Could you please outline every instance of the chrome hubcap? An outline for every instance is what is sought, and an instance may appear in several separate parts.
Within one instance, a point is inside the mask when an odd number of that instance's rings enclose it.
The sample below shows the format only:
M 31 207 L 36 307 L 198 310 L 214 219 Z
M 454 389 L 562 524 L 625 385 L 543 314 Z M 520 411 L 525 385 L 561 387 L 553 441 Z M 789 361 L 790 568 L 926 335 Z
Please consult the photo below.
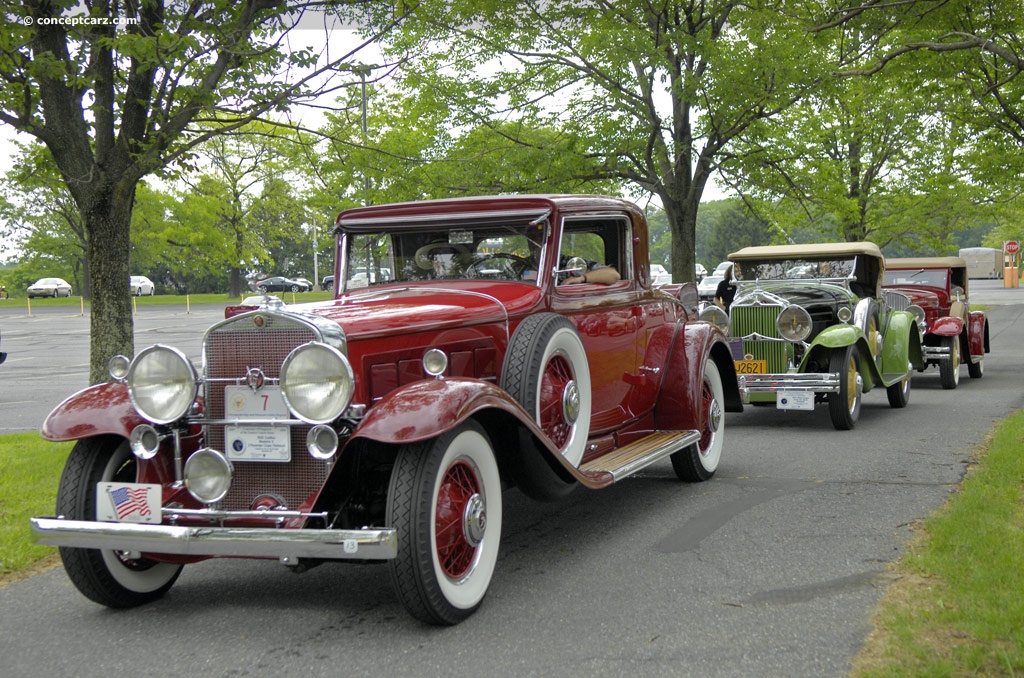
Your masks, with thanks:
M 463 513 L 462 520 L 462 524 L 463 534 L 466 542 L 475 547 L 480 544 L 484 536 L 486 528 L 486 510 L 484 498 L 478 493 L 474 493 L 466 502 Z
M 562 394 L 562 401 L 563 417 L 569 425 L 574 425 L 579 416 L 581 408 L 579 390 L 575 381 L 571 380 L 566 384 Z

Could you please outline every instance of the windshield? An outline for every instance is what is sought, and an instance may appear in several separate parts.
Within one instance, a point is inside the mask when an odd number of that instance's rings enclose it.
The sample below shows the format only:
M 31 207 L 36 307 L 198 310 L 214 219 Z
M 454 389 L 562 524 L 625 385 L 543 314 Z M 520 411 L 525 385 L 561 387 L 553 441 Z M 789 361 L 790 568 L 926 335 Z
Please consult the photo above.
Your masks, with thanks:
M 915 285 L 945 288 L 947 283 L 948 270 L 923 269 L 911 270 L 889 270 L 885 272 L 884 285 Z
M 736 280 L 768 280 L 817 279 L 847 279 L 854 276 L 856 257 L 812 260 L 797 258 L 766 261 L 741 261 L 735 263 L 734 276 Z
M 464 223 L 449 227 L 420 228 L 371 233 L 345 233 L 343 242 L 345 287 L 350 289 L 392 282 L 416 282 L 438 280 L 497 280 L 520 281 L 537 284 L 537 269 L 543 242 L 544 224 L 522 222 L 471 224 Z

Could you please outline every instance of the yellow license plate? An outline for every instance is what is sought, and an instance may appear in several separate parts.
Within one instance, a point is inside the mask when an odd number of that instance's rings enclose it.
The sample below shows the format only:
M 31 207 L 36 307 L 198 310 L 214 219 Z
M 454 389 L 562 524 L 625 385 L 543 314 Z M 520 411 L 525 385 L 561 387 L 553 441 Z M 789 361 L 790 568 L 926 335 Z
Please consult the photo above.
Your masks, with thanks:
M 763 374 L 767 373 L 767 369 L 766 360 L 742 360 L 738 361 L 734 361 L 736 372 L 738 374 Z

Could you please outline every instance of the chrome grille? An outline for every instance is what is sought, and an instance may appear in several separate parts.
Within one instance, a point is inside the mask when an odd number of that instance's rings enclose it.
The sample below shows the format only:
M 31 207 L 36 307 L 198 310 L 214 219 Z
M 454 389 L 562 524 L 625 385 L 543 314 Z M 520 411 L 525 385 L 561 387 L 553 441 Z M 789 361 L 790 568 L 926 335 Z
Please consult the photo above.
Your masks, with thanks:
M 779 337 L 776 322 L 782 308 L 776 305 L 734 306 L 730 308 L 731 329 L 730 334 L 734 337 L 744 337 L 754 333 L 768 337 Z M 749 355 L 756 360 L 765 360 L 769 373 L 779 373 L 787 371 L 789 362 L 788 357 L 793 348 L 785 341 L 743 340 L 743 350 L 745 355 Z
M 210 419 L 223 419 L 225 415 L 224 388 L 230 384 L 243 384 L 248 368 L 258 368 L 271 380 L 279 379 L 281 363 L 296 346 L 315 340 L 317 335 L 309 325 L 281 316 L 265 314 L 263 327 L 257 326 L 253 316 L 240 316 L 214 328 L 207 336 L 204 345 L 205 382 L 204 387 L 206 414 Z M 328 473 L 324 462 L 312 458 L 305 450 L 305 441 L 309 425 L 291 426 L 291 462 L 235 462 L 232 486 L 222 503 L 226 510 L 248 510 L 256 496 L 269 493 L 281 497 L 288 507 L 294 509 L 322 487 Z M 206 432 L 207 446 L 225 451 L 224 428 L 220 425 L 209 425 Z
M 885 302 L 887 306 L 894 310 L 901 311 L 907 310 L 911 304 L 909 297 L 902 293 L 891 290 L 884 290 L 883 293 Z

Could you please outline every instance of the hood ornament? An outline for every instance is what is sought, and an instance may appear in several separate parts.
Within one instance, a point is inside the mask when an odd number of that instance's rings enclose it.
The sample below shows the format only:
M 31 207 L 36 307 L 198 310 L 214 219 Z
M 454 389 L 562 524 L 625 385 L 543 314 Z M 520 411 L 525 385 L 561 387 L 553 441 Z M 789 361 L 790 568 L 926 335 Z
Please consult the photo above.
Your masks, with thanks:
M 264 373 L 258 368 L 248 368 L 245 377 L 245 383 L 254 393 L 259 391 L 264 386 L 266 378 Z

